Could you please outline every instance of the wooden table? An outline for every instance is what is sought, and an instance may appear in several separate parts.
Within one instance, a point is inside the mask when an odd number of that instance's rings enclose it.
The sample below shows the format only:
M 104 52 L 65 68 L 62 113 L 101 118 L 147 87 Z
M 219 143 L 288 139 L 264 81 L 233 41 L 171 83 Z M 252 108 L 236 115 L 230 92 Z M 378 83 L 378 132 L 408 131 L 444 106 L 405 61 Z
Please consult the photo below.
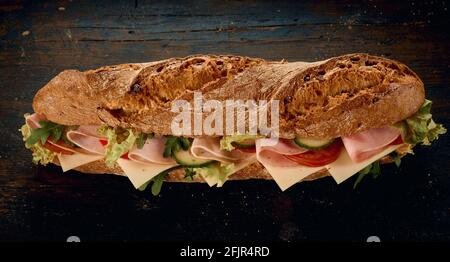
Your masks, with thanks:
M 435 119 L 450 128 L 450 64 L 449 3 L 442 1 L 392 3 L 388 1 L 337 1 L 333 4 L 322 1 L 303 3 L 276 1 L 213 1 L 209 2 L 149 1 L 74 1 L 14 2 L 0 3 L 0 240 L 48 240 L 65 241 L 68 236 L 75 235 L 83 241 L 95 240 L 334 240 L 365 241 L 368 236 L 375 235 L 383 241 L 409 240 L 414 241 L 450 240 L 450 195 L 449 134 L 430 147 L 418 147 L 413 155 L 405 157 L 399 170 L 392 165 L 383 166 L 383 175 L 377 179 L 366 179 L 357 190 L 352 190 L 354 178 L 338 186 L 331 178 L 300 184 L 282 193 L 273 182 L 260 181 L 228 182 L 224 188 L 211 188 L 202 184 L 166 184 L 160 196 L 155 198 L 148 192 L 137 192 L 126 178 L 107 175 L 85 175 L 75 172 L 62 173 L 57 166 L 32 166 L 30 152 L 24 148 L 18 129 L 23 123 L 23 113 L 32 111 L 31 104 L 34 93 L 60 71 L 71 68 L 83 70 L 109 64 L 149 61 L 198 53 L 229 53 L 278 60 L 282 59 L 312 61 L 346 53 L 365 52 L 399 60 L 407 64 L 421 76 L 427 88 L 427 97 L 432 99 Z

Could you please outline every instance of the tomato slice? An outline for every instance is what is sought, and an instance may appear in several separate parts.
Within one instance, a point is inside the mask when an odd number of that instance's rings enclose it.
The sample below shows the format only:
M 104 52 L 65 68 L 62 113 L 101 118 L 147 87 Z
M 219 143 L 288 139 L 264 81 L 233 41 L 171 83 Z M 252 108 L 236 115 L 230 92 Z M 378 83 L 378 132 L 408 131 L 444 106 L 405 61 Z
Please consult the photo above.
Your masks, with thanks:
M 317 150 L 311 150 L 304 153 L 299 154 L 295 155 L 283 155 L 288 159 L 305 166 L 314 167 L 318 167 L 326 165 L 333 162 L 338 158 L 341 151 L 343 145 L 341 139 L 337 139 L 336 141 L 329 146 L 323 149 Z
M 108 144 L 108 140 L 101 139 L 99 140 L 102 145 L 105 146 Z
M 58 153 L 64 154 L 67 155 L 72 155 L 73 153 L 73 152 L 66 150 L 63 149 L 48 142 L 49 140 L 47 139 L 46 143 L 42 146 L 45 148 L 53 152 Z M 66 144 L 62 141 L 57 141 L 56 144 L 63 147 L 71 148 L 72 147 Z
M 128 153 L 127 151 L 126 153 L 121 156 L 121 158 L 129 160 Z
M 392 145 L 396 145 L 403 144 L 403 141 L 401 135 L 400 135 L 390 144 Z

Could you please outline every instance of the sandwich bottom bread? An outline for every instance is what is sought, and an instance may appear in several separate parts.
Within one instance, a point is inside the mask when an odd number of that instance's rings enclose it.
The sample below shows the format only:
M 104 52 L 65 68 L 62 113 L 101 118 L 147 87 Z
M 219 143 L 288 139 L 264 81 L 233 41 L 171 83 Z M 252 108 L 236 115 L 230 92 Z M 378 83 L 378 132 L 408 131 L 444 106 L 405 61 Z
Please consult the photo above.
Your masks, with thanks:
M 150 184 L 153 195 L 158 194 L 164 181 L 177 182 L 205 182 L 210 186 L 220 187 L 229 180 L 259 179 L 274 180 L 283 191 L 299 182 L 330 176 L 339 184 L 358 173 L 355 186 L 367 175 L 380 174 L 380 164 L 394 163 L 400 165 L 400 158 L 411 152 L 416 144 L 428 145 L 447 131 L 443 126 L 434 122 L 431 113 L 431 100 L 426 100 L 423 82 L 410 68 L 396 61 L 364 54 L 351 54 L 316 62 L 274 62 L 256 58 L 233 56 L 200 55 L 146 63 L 109 66 L 83 72 L 72 70 L 62 72 L 37 92 L 33 102 L 34 114 L 25 114 L 25 124 L 20 128 L 26 148 L 32 151 L 33 163 L 45 165 L 51 163 L 61 166 L 63 171 L 76 170 L 85 173 L 127 176 L 135 188 L 143 190 Z M 172 123 L 180 115 L 172 109 L 176 101 L 186 101 L 186 108 L 195 107 L 197 93 L 218 106 L 200 118 L 204 128 L 208 127 L 206 120 L 214 113 L 227 111 L 223 104 L 231 99 L 238 100 L 277 101 L 277 123 L 272 117 L 271 124 L 277 127 L 279 138 L 262 132 L 252 133 L 247 129 L 241 132 L 225 127 L 226 133 L 174 133 Z M 250 121 L 251 110 L 245 106 L 242 121 Z M 195 117 L 195 112 L 190 108 L 186 114 Z M 182 124 L 190 127 L 191 118 Z M 218 121 L 215 117 L 213 127 L 217 129 Z M 238 113 L 233 111 L 231 116 L 238 118 Z

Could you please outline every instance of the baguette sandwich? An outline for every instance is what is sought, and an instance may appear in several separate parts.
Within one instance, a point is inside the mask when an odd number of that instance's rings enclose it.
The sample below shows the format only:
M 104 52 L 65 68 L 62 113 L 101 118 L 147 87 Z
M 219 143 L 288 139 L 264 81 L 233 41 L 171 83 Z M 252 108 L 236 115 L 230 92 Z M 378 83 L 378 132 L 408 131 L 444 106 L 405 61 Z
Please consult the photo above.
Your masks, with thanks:
M 64 172 L 72 169 L 86 173 L 103 173 L 127 176 L 135 187 L 142 190 L 151 183 L 152 194 L 159 194 L 163 181 L 184 182 L 205 182 L 210 186 L 222 186 L 226 180 L 260 179 L 273 179 L 283 191 L 299 182 L 331 176 L 338 184 L 359 173 L 357 183 L 366 174 L 379 174 L 380 163 L 398 162 L 418 144 L 428 145 L 446 131 L 443 126 L 434 122 L 430 113 L 431 101 L 425 99 L 424 85 L 418 76 L 404 64 L 384 58 L 362 54 L 350 54 L 317 62 L 276 62 L 255 58 L 236 56 L 197 55 L 152 62 L 108 66 L 83 72 L 72 70 L 63 71 L 37 92 L 33 102 L 34 114 L 25 114 L 25 123 L 20 130 L 26 147 L 32 151 L 33 163 L 45 165 L 51 163 L 61 166 Z M 173 110 L 175 100 L 188 102 L 186 126 L 196 125 L 197 111 L 193 109 L 198 92 L 202 95 L 201 100 L 213 101 L 218 107 L 199 117 L 204 129 L 206 121 L 215 112 L 213 127 L 222 127 L 225 122 L 217 119 L 229 109 L 227 101 L 244 100 L 277 102 L 277 123 L 273 118 L 268 122 L 277 128 L 275 137 L 256 128 L 256 132 L 249 132 L 251 126 L 238 132 L 235 127 L 240 123 L 234 122 L 222 132 L 174 132 L 174 120 L 181 115 Z M 250 110 L 245 106 L 240 120 L 250 120 Z M 231 116 L 238 118 L 238 112 L 232 111 Z

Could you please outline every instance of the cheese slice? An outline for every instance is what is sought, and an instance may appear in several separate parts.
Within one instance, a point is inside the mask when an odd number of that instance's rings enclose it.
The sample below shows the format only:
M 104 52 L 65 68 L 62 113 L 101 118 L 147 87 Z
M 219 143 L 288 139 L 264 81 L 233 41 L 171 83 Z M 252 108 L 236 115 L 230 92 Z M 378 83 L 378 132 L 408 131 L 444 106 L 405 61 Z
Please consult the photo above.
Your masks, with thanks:
M 139 188 L 144 184 L 163 171 L 168 169 L 177 165 L 178 164 L 158 164 L 146 163 L 144 164 L 121 158 L 120 157 L 117 161 L 118 164 L 124 172 L 131 182 L 135 188 Z
M 274 150 L 274 147 L 280 147 L 279 144 L 285 142 L 280 140 L 277 144 L 273 144 L 275 143 L 269 139 L 257 139 L 256 142 L 257 159 L 266 169 L 275 181 L 282 191 L 283 191 L 300 181 L 306 177 L 326 167 L 309 167 L 300 165 L 286 158 L 281 154 L 279 150 Z
M 61 166 L 64 172 L 82 165 L 96 161 L 104 158 L 104 156 L 102 155 L 85 154 L 81 153 L 76 153 L 69 155 L 61 154 L 57 154 L 58 159 Z
M 352 176 L 370 164 L 376 161 L 394 151 L 402 145 L 402 144 L 398 145 L 393 145 L 389 146 L 385 149 L 379 153 L 373 156 L 368 159 L 358 163 L 353 162 L 350 157 L 345 148 L 343 148 L 338 159 L 334 162 L 328 165 L 327 166 L 329 172 L 336 182 L 339 184 Z
M 320 170 L 324 169 L 324 167 L 310 167 L 298 165 L 299 166 L 283 167 L 265 164 L 261 161 L 260 162 L 264 166 L 275 181 L 282 191 L 286 190 L 293 185 L 299 182 L 306 177 Z

